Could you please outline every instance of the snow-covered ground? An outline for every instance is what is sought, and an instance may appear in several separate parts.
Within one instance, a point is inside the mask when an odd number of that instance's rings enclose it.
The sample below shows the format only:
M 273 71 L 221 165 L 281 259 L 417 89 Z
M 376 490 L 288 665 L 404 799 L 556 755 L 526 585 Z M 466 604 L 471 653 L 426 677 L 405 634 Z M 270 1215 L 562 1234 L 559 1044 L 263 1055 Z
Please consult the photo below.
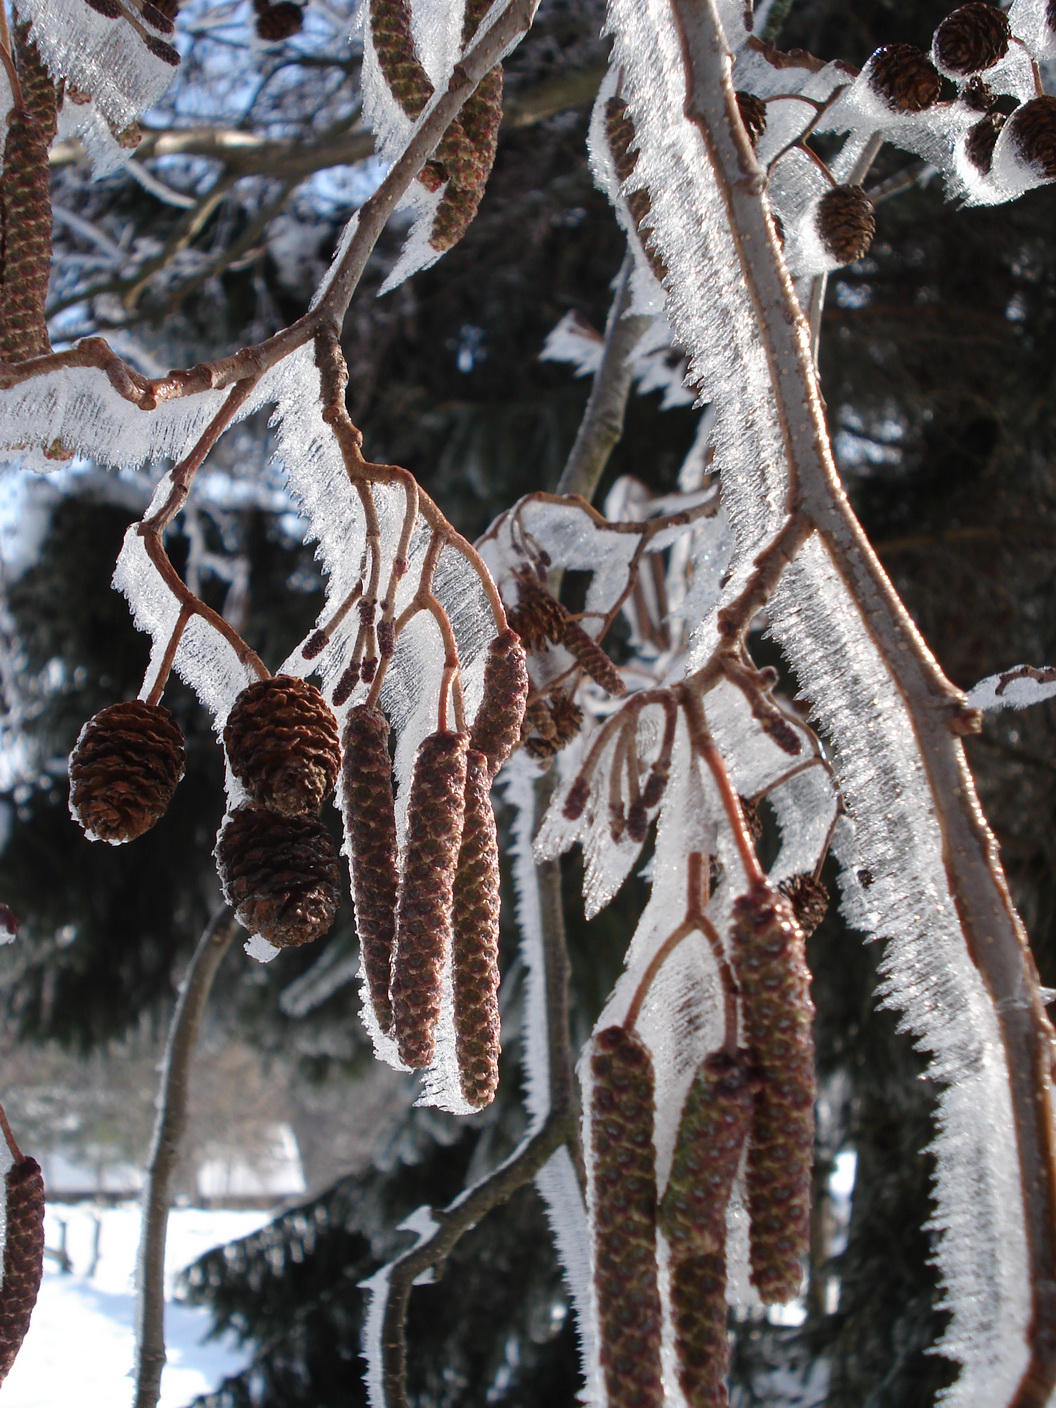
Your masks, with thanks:
M 55 1408 L 56 1404 L 75 1403 L 81 1408 L 122 1408 L 132 1402 L 133 1385 L 129 1375 L 133 1361 L 134 1274 L 141 1213 L 136 1203 L 100 1210 L 87 1205 L 47 1205 L 46 1245 L 57 1250 L 61 1241 L 61 1222 L 67 1225 L 66 1245 L 73 1273 L 63 1274 L 50 1256 L 46 1259 L 43 1283 L 26 1340 L 3 1387 L 4 1408 Z M 243 1366 L 247 1355 L 229 1340 L 202 1343 L 210 1324 L 208 1313 L 170 1302 L 166 1312 L 168 1361 L 163 1375 L 160 1408 L 180 1408 Z M 269 1220 L 269 1212 L 189 1209 L 175 1209 L 170 1217 L 166 1262 L 169 1295 L 176 1273 L 212 1247 L 251 1232 Z M 96 1217 L 101 1221 L 98 1264 L 90 1278 Z

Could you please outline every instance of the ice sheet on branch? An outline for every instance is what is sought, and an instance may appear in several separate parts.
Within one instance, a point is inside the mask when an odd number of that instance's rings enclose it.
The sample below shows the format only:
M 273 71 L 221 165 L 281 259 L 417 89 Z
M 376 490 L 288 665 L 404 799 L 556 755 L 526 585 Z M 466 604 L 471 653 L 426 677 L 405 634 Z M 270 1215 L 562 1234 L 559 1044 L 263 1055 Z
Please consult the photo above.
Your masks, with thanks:
M 171 38 L 141 18 L 137 6 L 129 5 L 143 31 L 142 35 L 126 17 L 107 18 L 82 0 L 20 0 L 15 9 L 19 18 L 32 22 L 32 36 L 54 80 L 65 80 L 70 87 L 90 96 L 99 113 L 116 132 L 126 128 L 158 101 L 176 73 L 176 65 L 160 57 L 149 45 L 171 49 Z
M 638 391 L 644 395 L 656 390 L 663 393 L 661 410 L 692 404 L 695 395 L 684 385 L 686 367 L 684 359 L 672 346 L 670 327 L 663 315 L 656 315 L 629 357 Z M 565 362 L 575 366 L 577 376 L 593 375 L 600 367 L 605 339 L 576 309 L 564 315 L 546 337 L 539 360 Z
M 968 693 L 967 702 L 972 707 L 995 712 L 1005 707 L 1024 708 L 1056 696 L 1056 668 L 1019 665 L 980 680 Z

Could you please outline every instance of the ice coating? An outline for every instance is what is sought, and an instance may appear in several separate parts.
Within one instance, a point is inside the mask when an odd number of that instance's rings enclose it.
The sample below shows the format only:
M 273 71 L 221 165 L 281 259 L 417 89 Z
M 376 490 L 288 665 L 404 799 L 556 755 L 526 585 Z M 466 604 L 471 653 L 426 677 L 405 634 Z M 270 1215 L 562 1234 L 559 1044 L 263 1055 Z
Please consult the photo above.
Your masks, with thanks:
M 1023 664 L 980 680 L 968 693 L 967 702 L 972 707 L 992 711 L 1007 707 L 1024 708 L 1043 701 L 1056 695 L 1056 671 L 1050 667 L 1039 669 Z
M 107 19 L 81 0 L 20 0 L 17 9 L 18 17 L 33 22 L 32 36 L 54 80 L 65 79 L 72 86 L 91 95 L 101 114 L 119 132 L 159 100 L 175 74 L 176 67 L 153 54 L 130 23 L 124 18 Z

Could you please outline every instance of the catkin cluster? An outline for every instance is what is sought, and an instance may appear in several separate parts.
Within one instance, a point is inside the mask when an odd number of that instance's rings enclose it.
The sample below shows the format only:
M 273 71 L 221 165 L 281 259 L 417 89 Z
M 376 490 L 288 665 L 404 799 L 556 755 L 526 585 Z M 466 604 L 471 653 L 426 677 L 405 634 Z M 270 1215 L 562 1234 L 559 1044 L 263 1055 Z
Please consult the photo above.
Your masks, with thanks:
M 506 631 L 492 642 L 486 663 L 483 698 L 471 731 L 440 730 L 427 736 L 420 745 L 411 775 L 404 852 L 398 850 L 387 719 L 376 707 L 361 704 L 350 709 L 343 734 L 342 800 L 364 973 L 374 1017 L 381 1031 L 395 1039 L 402 1062 L 417 1070 L 433 1064 L 446 970 L 450 964 L 458 1067 L 463 1098 L 476 1109 L 490 1102 L 497 1086 L 499 1046 L 498 975 L 499 862 L 495 825 L 490 798 L 491 781 L 517 741 L 528 688 L 525 657 L 515 632 Z

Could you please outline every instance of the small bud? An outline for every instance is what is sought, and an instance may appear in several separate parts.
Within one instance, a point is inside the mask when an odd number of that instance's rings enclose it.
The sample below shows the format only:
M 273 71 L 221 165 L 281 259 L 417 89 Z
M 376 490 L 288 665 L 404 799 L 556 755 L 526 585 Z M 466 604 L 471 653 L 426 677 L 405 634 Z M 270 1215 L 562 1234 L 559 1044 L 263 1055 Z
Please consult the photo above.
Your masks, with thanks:
M 805 938 L 809 938 L 820 924 L 828 909 L 829 895 L 823 883 L 812 875 L 803 873 L 792 877 L 780 883 L 779 890 L 790 902 L 797 922 Z
M 142 37 L 146 48 L 156 57 L 167 64 L 177 68 L 180 64 L 180 58 L 178 50 L 172 45 L 149 34 Z
M 256 16 L 255 27 L 258 38 L 265 42 L 274 43 L 290 38 L 303 28 L 303 8 L 290 0 L 278 0 L 278 3 L 270 5 Z

